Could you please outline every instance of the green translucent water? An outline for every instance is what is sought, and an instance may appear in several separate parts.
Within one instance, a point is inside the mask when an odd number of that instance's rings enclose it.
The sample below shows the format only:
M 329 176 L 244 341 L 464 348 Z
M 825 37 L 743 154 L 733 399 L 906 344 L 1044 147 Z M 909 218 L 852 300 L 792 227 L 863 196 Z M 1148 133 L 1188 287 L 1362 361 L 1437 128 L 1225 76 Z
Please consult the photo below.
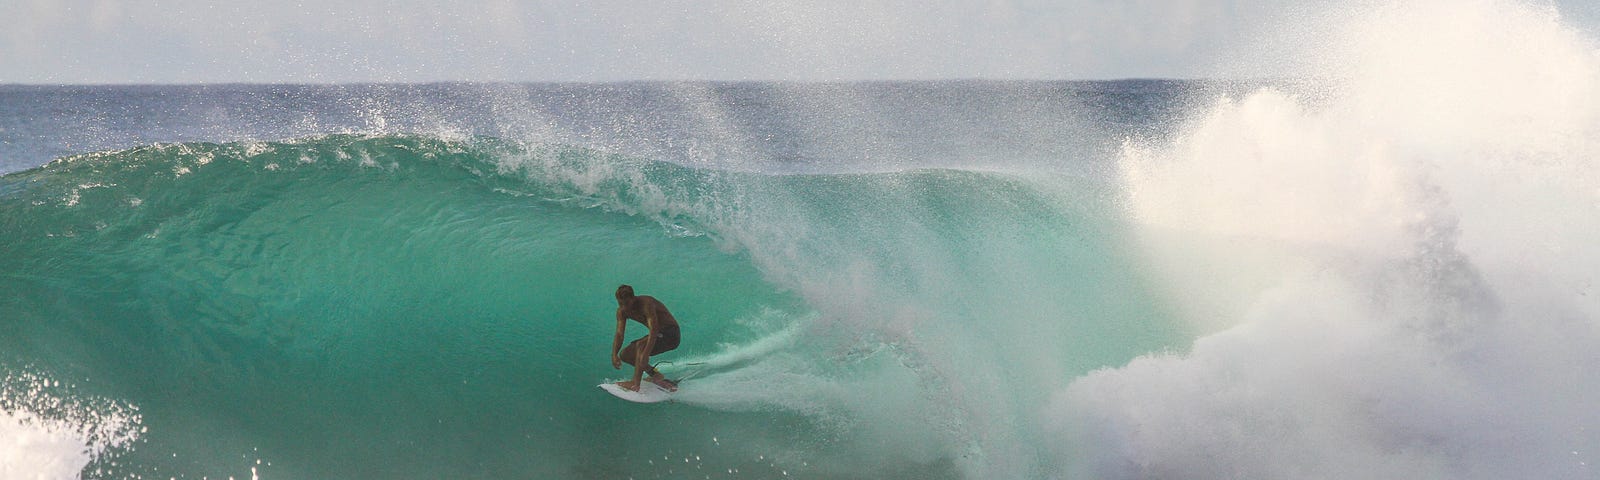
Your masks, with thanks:
M 1082 180 L 937 170 L 851 175 L 777 175 L 696 170 L 575 149 L 414 137 L 325 136 L 287 143 L 171 144 L 74 157 L 0 178 L 0 363 L 74 381 L 81 393 L 118 399 L 139 407 L 147 430 L 130 450 L 100 461 L 105 476 L 315 478 L 884 478 L 948 478 L 976 472 L 1028 474 L 1040 471 L 1037 431 L 1025 419 L 1073 375 L 1120 362 L 1173 341 L 1121 256 L 1110 200 Z M 664 300 L 684 325 L 683 347 L 661 357 L 669 374 L 693 374 L 677 403 L 644 407 L 612 399 L 594 384 L 628 374 L 609 368 L 614 286 L 622 282 Z

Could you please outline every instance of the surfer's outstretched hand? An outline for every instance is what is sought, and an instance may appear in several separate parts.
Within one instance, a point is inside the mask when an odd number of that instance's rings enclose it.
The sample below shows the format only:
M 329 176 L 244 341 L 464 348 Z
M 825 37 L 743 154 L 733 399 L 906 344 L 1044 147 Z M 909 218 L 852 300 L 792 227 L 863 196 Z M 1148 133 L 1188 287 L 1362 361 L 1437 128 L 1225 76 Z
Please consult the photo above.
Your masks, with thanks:
M 611 359 L 614 369 L 620 369 L 622 363 L 621 358 L 614 354 Z

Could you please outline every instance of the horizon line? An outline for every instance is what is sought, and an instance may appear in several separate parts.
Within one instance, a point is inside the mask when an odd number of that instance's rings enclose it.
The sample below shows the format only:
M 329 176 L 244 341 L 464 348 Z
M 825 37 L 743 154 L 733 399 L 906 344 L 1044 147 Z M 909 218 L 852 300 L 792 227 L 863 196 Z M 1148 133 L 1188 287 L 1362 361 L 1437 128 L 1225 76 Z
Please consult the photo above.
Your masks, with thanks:
M 458 85 L 618 85 L 641 84 L 783 84 L 806 85 L 883 84 L 930 83 L 1107 83 L 1130 82 L 1268 82 L 1309 80 L 1304 78 L 1286 77 L 1225 78 L 1219 77 L 1131 77 L 1090 79 L 1040 78 L 998 78 L 968 77 L 963 78 L 818 80 L 740 79 L 736 80 L 716 79 L 640 79 L 618 80 L 459 80 L 415 81 L 387 81 L 283 82 L 225 81 L 211 82 L 207 81 L 162 83 L 158 82 L 20 82 L 0 81 L 0 87 L 142 87 L 203 86 L 435 86 Z

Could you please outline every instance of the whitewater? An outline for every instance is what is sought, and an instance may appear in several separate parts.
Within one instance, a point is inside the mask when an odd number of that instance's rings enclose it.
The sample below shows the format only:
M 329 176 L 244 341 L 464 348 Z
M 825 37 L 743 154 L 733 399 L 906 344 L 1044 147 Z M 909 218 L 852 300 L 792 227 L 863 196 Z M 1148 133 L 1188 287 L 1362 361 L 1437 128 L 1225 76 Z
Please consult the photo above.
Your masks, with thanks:
M 0 479 L 587 478 L 1593 478 L 1600 442 L 1600 197 L 1600 52 L 1593 34 L 1569 27 L 1558 12 L 1520 1 L 1366 2 L 1287 27 L 1305 77 L 1240 81 L 945 81 L 941 82 L 120 86 L 0 86 Z M 608 365 L 616 286 L 623 283 L 663 300 L 683 325 L 681 348 L 657 358 L 669 376 L 690 375 L 673 403 L 641 406 L 614 399 L 593 385 L 625 375 Z

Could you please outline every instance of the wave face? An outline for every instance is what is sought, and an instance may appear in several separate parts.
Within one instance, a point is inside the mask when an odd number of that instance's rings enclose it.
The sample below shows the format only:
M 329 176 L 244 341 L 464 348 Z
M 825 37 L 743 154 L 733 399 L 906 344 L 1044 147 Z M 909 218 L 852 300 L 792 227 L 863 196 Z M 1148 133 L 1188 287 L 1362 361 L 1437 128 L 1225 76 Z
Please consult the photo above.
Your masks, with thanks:
M 1426 479 L 1593 478 L 1600 438 L 1600 332 L 1600 100 L 1600 48 L 1552 11 L 1505 0 L 1366 2 L 1286 27 L 1308 35 L 1293 56 L 1318 81 L 1301 83 L 1119 82 L 162 87 L 0 88 L 0 101 L 37 110 L 5 121 L 17 142 L 1 142 L 0 287 L 0 477 L 91 478 L 1422 478 Z M 615 400 L 594 385 L 624 375 L 608 365 L 617 284 L 661 298 L 683 323 L 684 339 L 662 370 L 687 378 L 675 403 L 645 406 Z
M 954 477 L 1000 465 L 1018 475 L 1041 470 L 1038 458 L 1025 454 L 1041 433 L 1024 422 L 1070 375 L 1120 363 L 1172 340 L 1120 260 L 1116 229 L 1103 195 L 1001 174 L 938 170 L 872 174 L 786 175 L 700 170 L 569 147 L 528 145 L 498 140 L 382 135 L 331 135 L 281 142 L 163 144 L 76 156 L 3 178 L 0 235 L 9 251 L 0 258 L 4 363 L 80 381 L 75 396 L 114 398 L 137 407 L 144 432 L 89 468 L 106 476 L 260 476 L 264 478 L 679 477 L 690 471 L 768 477 Z M 645 409 L 609 398 L 593 385 L 624 374 L 609 368 L 614 288 L 624 282 L 663 300 L 684 323 L 685 341 L 663 370 L 692 375 L 677 403 Z

